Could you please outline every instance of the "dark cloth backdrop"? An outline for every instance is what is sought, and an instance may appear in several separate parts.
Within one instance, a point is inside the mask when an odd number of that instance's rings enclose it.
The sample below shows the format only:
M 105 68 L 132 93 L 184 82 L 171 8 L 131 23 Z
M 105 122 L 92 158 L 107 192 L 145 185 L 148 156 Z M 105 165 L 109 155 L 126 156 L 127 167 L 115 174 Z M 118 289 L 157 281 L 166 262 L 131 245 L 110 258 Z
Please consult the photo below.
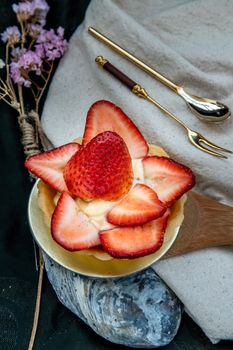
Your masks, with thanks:
M 20 136 L 15 111 L 1 101 L 0 106 L 0 150 L 1 154 L 0 171 L 0 298 L 0 350 L 27 349 L 32 324 L 38 275 L 35 269 L 32 239 L 27 220 L 27 203 L 30 191 L 33 184 L 23 166 L 24 157 L 20 143 Z M 103 350 L 126 349 L 126 347 L 115 345 L 101 338 L 59 302 L 45 274 L 43 288 L 43 292 L 39 325 L 34 349 L 59 350 Z M 53 0 L 48 2 L 50 6 L 47 27 L 57 27 L 61 24 L 65 29 L 65 34 L 68 39 L 83 19 L 89 0 Z M 206 349 L 225 350 L 231 348 L 231 344 L 224 342 L 216 346 L 212 345 L 190 318 L 185 315 L 178 333 L 174 341 L 163 349 L 168 350 L 201 350 Z M 0 0 L 0 33 L 7 25 L 17 24 L 11 6 L 14 1 Z M 4 57 L 4 47 L 1 43 L 0 57 Z

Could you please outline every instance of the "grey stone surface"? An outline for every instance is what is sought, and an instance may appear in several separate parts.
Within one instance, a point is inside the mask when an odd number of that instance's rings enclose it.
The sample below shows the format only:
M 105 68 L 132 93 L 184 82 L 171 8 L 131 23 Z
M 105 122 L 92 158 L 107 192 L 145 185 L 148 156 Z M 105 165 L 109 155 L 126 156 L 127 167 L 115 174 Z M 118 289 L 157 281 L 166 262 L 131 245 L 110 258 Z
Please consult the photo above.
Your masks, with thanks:
M 168 344 L 176 334 L 181 320 L 182 310 L 182 306 L 180 302 L 173 293 L 156 274 L 151 268 L 128 277 L 109 279 L 100 279 L 88 278 L 72 272 L 62 267 L 45 256 L 45 265 L 49 279 L 60 301 L 85 322 L 98 334 L 103 337 L 112 342 L 138 348 L 153 348 Z

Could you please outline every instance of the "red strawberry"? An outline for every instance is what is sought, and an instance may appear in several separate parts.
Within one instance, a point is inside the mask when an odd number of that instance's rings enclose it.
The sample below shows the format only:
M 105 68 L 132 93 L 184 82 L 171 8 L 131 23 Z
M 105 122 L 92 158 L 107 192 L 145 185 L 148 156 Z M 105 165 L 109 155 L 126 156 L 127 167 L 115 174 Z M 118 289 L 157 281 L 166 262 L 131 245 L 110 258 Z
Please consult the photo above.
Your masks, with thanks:
M 147 186 L 143 184 L 136 184 L 134 188 L 123 198 L 124 199 L 110 211 L 107 216 L 107 220 L 114 225 L 120 226 L 124 226 L 141 225 L 162 216 L 166 210 L 166 208 L 163 204 L 158 198 L 156 194 L 152 189 Z
M 136 126 L 122 110 L 109 101 L 100 100 L 94 103 L 88 111 L 86 123 L 83 140 L 83 145 L 85 145 L 93 138 L 98 134 L 107 131 L 111 131 L 115 132 L 121 136 L 125 142 L 129 150 L 129 152 L 132 158 L 142 158 L 146 156 L 148 152 L 148 146 L 144 138 Z
M 100 241 L 97 228 L 91 223 L 89 218 L 77 207 L 77 204 L 71 196 L 67 192 L 63 192 L 60 197 L 56 207 L 52 216 L 51 227 L 51 231 L 53 239 L 60 245 L 66 249 L 71 251 L 75 251 L 89 248 L 100 244 Z
M 64 180 L 63 175 L 63 170 L 66 164 L 75 153 L 80 149 L 80 145 L 76 143 L 70 143 L 57 148 L 52 150 L 35 155 L 28 158 L 25 163 L 25 167 L 32 173 L 41 179 L 47 184 L 51 186 L 54 189 L 60 192 L 67 191 L 67 187 Z
M 159 199 L 167 206 L 170 206 L 186 192 L 192 188 L 195 184 L 195 179 L 194 175 L 190 169 L 182 164 L 178 163 L 171 159 L 165 157 L 151 156 L 143 159 L 144 176 L 146 180 L 149 178 L 151 187 L 154 189 L 157 194 Z
M 119 198 L 128 192 L 132 184 L 133 176 L 131 160 L 126 144 L 120 136 L 113 132 L 108 131 L 98 135 L 93 139 L 70 159 L 64 170 L 64 175 L 65 181 L 70 192 L 74 195 L 84 199 L 91 199 L 98 198 L 112 201 Z
M 166 227 L 169 214 L 169 210 L 168 209 L 162 217 L 152 221 L 140 226 L 129 227 L 115 228 L 111 230 L 107 231 L 100 232 L 100 239 L 104 250 L 112 256 L 116 258 L 125 258 L 129 259 L 141 257 L 155 252 L 160 248 L 163 242 L 164 233 Z

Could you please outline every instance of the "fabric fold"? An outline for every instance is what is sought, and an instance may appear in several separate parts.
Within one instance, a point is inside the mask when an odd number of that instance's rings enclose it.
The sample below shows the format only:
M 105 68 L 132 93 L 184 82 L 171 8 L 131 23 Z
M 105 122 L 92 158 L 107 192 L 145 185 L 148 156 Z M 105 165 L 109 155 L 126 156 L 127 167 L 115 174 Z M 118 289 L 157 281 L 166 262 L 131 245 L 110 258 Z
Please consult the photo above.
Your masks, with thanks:
M 94 101 L 101 99 L 108 99 L 121 107 L 138 126 L 149 143 L 157 144 L 165 149 L 172 158 L 189 166 L 196 173 L 197 184 L 194 190 L 228 205 L 233 205 L 233 157 L 229 156 L 228 160 L 221 160 L 201 152 L 190 144 L 183 129 L 153 106 L 131 94 L 124 86 L 98 67 L 94 61 L 97 55 L 103 55 L 133 79 L 146 88 L 151 95 L 195 130 L 199 131 L 209 139 L 216 143 L 233 150 L 233 123 L 231 119 L 221 124 L 213 125 L 199 121 L 189 110 L 182 99 L 161 84 L 93 38 L 87 31 L 88 26 L 93 26 L 166 76 L 184 87 L 195 95 L 217 99 L 226 104 L 233 110 L 233 61 L 228 57 L 233 57 L 233 48 L 232 44 L 233 24 L 232 18 L 233 4 L 226 0 L 221 1 L 215 0 L 175 0 L 171 2 L 149 0 L 145 2 L 138 0 L 92 0 L 87 11 L 84 23 L 76 30 L 70 41 L 69 50 L 60 63 L 50 87 L 42 117 L 43 126 L 48 136 L 56 146 L 63 144 L 83 135 L 84 126 L 87 110 Z M 154 265 L 154 269 L 175 292 L 184 304 L 188 313 L 214 343 L 222 339 L 233 339 L 233 280 L 232 276 L 233 266 L 232 247 L 207 249 L 162 261 Z

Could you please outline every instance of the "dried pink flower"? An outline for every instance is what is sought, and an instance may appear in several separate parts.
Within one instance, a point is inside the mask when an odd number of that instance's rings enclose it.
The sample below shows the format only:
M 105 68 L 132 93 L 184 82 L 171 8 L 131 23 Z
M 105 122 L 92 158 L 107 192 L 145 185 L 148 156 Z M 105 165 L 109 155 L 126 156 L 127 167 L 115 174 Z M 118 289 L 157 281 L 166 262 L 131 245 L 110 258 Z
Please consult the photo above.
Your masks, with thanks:
M 46 17 L 49 10 L 49 7 L 46 1 L 44 0 L 34 0 L 32 1 L 34 8 L 34 14 L 36 22 L 40 23 L 40 25 L 44 26 L 46 22 Z
M 14 4 L 12 5 L 13 11 L 17 14 L 17 18 L 23 22 L 29 20 L 34 14 L 34 10 L 33 3 L 29 1 L 24 1 L 26 2 L 19 2 L 18 4 Z
M 18 61 L 21 56 L 27 51 L 25 48 L 18 47 L 14 47 L 13 49 L 12 47 L 11 54 L 11 55 L 13 59 L 13 61 Z
M 10 67 L 10 75 L 12 79 L 16 84 L 23 85 L 24 83 L 28 85 L 28 82 L 30 81 L 26 81 L 26 80 L 21 74 L 20 68 L 18 62 L 11 62 Z
M 49 10 L 49 6 L 46 0 L 21 0 L 19 3 L 11 5 L 20 25 L 20 31 L 17 26 L 8 27 L 2 34 L 0 32 L 0 38 L 6 45 L 5 57 L 6 63 L 0 58 L 0 70 L 5 67 L 3 74 L 6 80 L 0 79 L 0 86 L 2 93 L 2 98 L 10 105 L 17 110 L 20 117 L 24 112 L 24 96 L 22 87 L 30 88 L 33 106 L 33 110 L 38 114 L 40 101 L 49 80 L 53 67 L 52 61 L 62 56 L 66 50 L 68 45 L 64 37 L 64 30 L 61 26 L 56 30 L 45 30 L 44 26 L 46 23 L 46 17 Z M 18 85 L 18 93 L 16 95 L 12 82 Z M 23 138 L 27 138 L 26 132 L 28 131 L 23 129 Z M 37 129 L 34 134 L 39 137 Z M 28 154 L 25 145 L 25 153 Z
M 46 59 L 49 61 L 52 61 L 56 59 L 61 57 L 67 49 L 68 45 L 66 40 L 64 38 L 64 30 L 61 26 L 57 30 L 57 35 L 53 29 L 47 30 L 42 30 L 42 31 L 38 38 L 36 42 L 36 51 L 41 58 Z
M 2 40 L 10 44 L 11 46 L 11 52 L 10 75 L 14 83 L 27 87 L 31 86 L 30 72 L 40 76 L 43 68 L 43 61 L 53 61 L 63 55 L 66 50 L 68 45 L 66 40 L 64 38 L 64 29 L 60 26 L 56 31 L 52 29 L 48 30 L 43 29 L 49 9 L 49 7 L 46 0 L 26 0 L 13 5 L 12 7 L 17 16 L 18 21 L 22 22 L 22 36 L 17 26 L 13 26 L 6 29 L 1 35 Z M 25 48 L 26 40 L 24 39 L 28 36 L 35 40 L 31 41 L 30 49 Z M 22 41 L 22 47 L 19 46 L 15 47 L 14 45 Z
M 23 69 L 29 72 L 30 71 L 35 71 L 37 75 L 41 74 L 40 68 L 42 64 L 42 60 L 41 57 L 38 56 L 36 52 L 29 50 L 22 54 L 18 62 Z
M 19 43 L 21 36 L 20 32 L 17 26 L 13 26 L 6 28 L 6 30 L 1 34 L 1 38 L 3 42 L 8 42 L 12 47 L 15 44 Z
M 21 54 L 18 60 L 19 61 L 15 61 L 11 62 L 10 67 L 10 74 L 13 81 L 17 84 L 24 85 L 25 87 L 29 87 L 31 86 L 31 82 L 29 79 L 29 73 L 31 72 L 35 72 L 37 76 L 41 74 L 41 70 L 42 60 L 40 56 L 35 52 L 30 50 L 27 50 Z
M 24 22 L 28 21 L 32 23 L 38 23 L 43 26 L 45 25 L 46 19 L 47 14 L 49 10 L 49 6 L 45 0 L 31 0 L 33 1 L 28 1 L 20 2 L 17 4 L 13 4 L 12 6 L 13 10 L 17 15 L 18 20 Z
M 39 24 L 28 23 L 26 26 L 27 34 L 34 39 L 38 39 L 37 38 L 41 32 L 43 27 Z

